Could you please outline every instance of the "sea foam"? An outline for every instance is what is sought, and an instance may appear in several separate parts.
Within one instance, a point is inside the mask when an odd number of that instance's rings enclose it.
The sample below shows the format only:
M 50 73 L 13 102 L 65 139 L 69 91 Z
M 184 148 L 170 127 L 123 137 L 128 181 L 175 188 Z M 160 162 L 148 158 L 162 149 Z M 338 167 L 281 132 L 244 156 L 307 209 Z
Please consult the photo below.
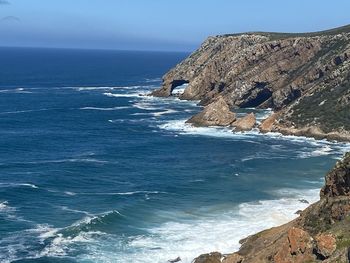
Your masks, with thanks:
M 318 189 L 306 190 L 285 189 L 276 193 L 278 199 L 239 204 L 238 207 L 227 205 L 226 210 L 218 211 L 214 209 L 208 211 L 217 211 L 198 216 L 194 213 L 187 214 L 185 211 L 159 212 L 159 217 L 175 218 L 156 227 L 145 229 L 147 234 L 128 237 L 127 241 L 118 236 L 104 234 L 94 235 L 94 232 L 82 233 L 69 238 L 58 235 L 45 251 L 44 255 L 54 255 L 65 252 L 68 244 L 85 242 L 87 253 L 81 256 L 83 260 L 91 260 L 95 262 L 113 262 L 117 257 L 119 262 L 123 263 L 130 262 L 141 263 L 156 262 L 161 263 L 179 257 L 186 263 L 190 263 L 196 256 L 213 251 L 219 251 L 223 253 L 229 253 L 238 250 L 240 246 L 239 240 L 264 229 L 276 226 L 287 222 L 297 217 L 295 212 L 301 209 L 305 209 L 308 205 L 300 201 L 301 197 L 311 203 L 318 200 Z M 87 217 L 74 225 L 92 224 L 96 220 L 103 222 L 103 217 Z M 179 221 L 179 216 L 185 219 Z

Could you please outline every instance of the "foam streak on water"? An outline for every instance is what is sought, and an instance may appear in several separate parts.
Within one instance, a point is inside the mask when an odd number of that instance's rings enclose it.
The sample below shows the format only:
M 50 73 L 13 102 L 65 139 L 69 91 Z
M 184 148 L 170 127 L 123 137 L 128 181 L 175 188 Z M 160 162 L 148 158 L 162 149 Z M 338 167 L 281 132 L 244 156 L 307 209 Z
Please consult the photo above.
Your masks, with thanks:
M 258 231 L 287 222 L 297 216 L 295 212 L 308 206 L 301 199 L 315 202 L 325 174 L 342 154 L 350 149 L 349 144 L 329 142 L 274 133 L 260 134 L 258 130 L 234 134 L 230 128 L 214 127 L 195 128 L 185 123 L 188 118 L 201 110 L 196 101 L 183 101 L 178 96 L 167 98 L 156 98 L 147 95 L 161 84 L 160 76 L 185 56 L 181 54 L 95 51 L 62 51 L 58 52 L 30 50 L 21 55 L 0 49 L 2 63 L 0 85 L 0 234 L 0 262 L 9 262 L 19 259 L 37 259 L 41 262 L 55 262 L 53 256 L 63 261 L 89 263 L 129 262 L 138 263 L 163 263 L 178 257 L 188 263 L 199 254 L 213 251 L 232 252 L 239 248 L 239 240 Z M 239 117 L 253 110 L 259 122 L 271 114 L 271 110 L 244 109 L 236 113 Z M 186 85 L 175 90 L 179 95 L 186 89 Z M 13 56 L 28 58 L 14 61 Z M 2 66 L 12 64 L 11 70 Z

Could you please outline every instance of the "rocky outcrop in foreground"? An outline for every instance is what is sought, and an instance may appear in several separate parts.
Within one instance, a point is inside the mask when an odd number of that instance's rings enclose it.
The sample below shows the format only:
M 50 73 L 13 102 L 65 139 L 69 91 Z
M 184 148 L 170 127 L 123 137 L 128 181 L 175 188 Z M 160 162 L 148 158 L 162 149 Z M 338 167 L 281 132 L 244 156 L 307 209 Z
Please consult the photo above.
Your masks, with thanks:
M 284 225 L 266 230 L 246 238 L 240 241 L 242 245 L 238 252 L 231 254 L 223 255 L 218 252 L 202 255 L 195 259 L 193 263 L 258 263 L 263 262 L 286 263 L 297 263 L 316 262 L 333 263 L 337 262 L 341 263 L 350 262 L 350 152 L 326 175 L 326 182 L 320 193 L 320 201 L 316 202 L 300 213 L 298 218 Z
M 219 96 L 224 99 L 230 108 L 271 108 L 279 114 L 268 130 L 281 132 L 285 134 L 303 135 L 329 139 L 350 140 L 350 25 L 331 30 L 312 33 L 295 34 L 273 33 L 250 33 L 210 37 L 203 43 L 201 47 L 164 76 L 162 88 L 153 92 L 153 96 L 171 96 L 174 89 L 179 86 L 188 83 L 187 87 L 180 98 L 190 100 L 200 100 L 200 104 L 204 106 L 216 101 Z

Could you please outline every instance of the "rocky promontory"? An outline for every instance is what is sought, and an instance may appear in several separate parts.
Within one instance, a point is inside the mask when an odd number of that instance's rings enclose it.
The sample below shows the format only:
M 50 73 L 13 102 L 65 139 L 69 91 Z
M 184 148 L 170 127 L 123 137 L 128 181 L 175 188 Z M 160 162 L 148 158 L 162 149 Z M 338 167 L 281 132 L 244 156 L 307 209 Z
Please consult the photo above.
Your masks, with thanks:
M 320 193 L 320 201 L 313 204 L 303 211 L 300 212 L 300 216 L 294 220 L 284 225 L 266 230 L 246 238 L 240 241 L 242 246 L 238 252 L 224 255 L 218 252 L 214 252 L 197 257 L 193 263 L 261 263 L 265 262 L 282 263 L 302 263 L 313 262 L 336 263 L 350 262 L 350 153 L 347 153 L 326 176 L 326 182 Z
M 296 34 L 256 32 L 209 37 L 200 48 L 166 74 L 163 78 L 163 86 L 158 90 L 154 91 L 152 95 L 161 97 L 172 96 L 172 92 L 180 85 L 189 84 L 179 98 L 189 100 L 200 100 L 201 105 L 206 106 L 222 98 L 231 109 L 238 108 L 271 108 L 278 114 L 274 116 L 274 120 L 269 120 L 270 124 L 261 126 L 264 132 L 275 131 L 285 134 L 301 135 L 340 140 L 350 140 L 350 25 L 321 32 Z

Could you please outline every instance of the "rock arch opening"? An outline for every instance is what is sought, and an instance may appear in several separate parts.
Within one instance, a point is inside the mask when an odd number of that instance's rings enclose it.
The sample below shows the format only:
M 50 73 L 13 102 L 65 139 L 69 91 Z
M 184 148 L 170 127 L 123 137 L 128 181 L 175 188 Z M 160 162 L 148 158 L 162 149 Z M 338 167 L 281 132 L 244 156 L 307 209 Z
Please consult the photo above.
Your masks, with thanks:
M 190 81 L 184 80 L 174 80 L 171 85 L 171 95 L 181 95 L 183 93 L 189 82 Z

